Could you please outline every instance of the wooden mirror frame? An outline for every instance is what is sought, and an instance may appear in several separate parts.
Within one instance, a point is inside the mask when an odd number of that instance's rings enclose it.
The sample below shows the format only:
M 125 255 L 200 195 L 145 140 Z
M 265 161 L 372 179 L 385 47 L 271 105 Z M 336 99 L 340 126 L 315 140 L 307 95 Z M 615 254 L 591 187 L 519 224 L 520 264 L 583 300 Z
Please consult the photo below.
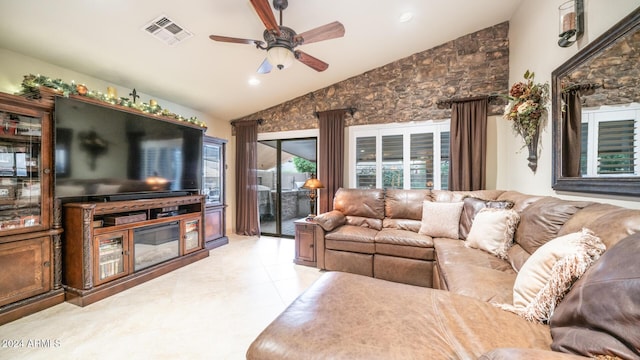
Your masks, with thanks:
M 640 26 L 640 8 L 637 8 L 627 16 L 552 72 L 552 111 L 553 161 L 552 188 L 557 191 L 607 194 L 640 197 L 640 176 L 632 177 L 568 177 L 562 176 L 562 121 L 561 80 L 565 75 L 570 73 L 586 62 L 599 54 L 617 40 Z

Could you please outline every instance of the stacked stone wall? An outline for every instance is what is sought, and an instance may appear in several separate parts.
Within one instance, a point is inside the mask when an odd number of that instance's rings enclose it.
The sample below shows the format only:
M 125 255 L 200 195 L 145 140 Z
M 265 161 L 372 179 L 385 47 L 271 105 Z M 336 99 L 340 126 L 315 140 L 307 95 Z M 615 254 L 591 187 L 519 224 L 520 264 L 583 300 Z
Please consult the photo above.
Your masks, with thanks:
M 436 47 L 410 56 L 256 113 L 244 117 L 239 120 L 264 119 L 258 130 L 260 133 L 318 128 L 318 124 L 313 112 L 335 109 L 354 107 L 358 110 L 346 119 L 346 126 L 445 119 L 450 118 L 450 109 L 437 103 L 444 100 L 494 94 L 507 94 L 509 85 L 509 60 L 508 21 L 500 24 L 469 34 Z M 505 102 L 498 101 L 489 107 L 489 115 L 502 114 Z

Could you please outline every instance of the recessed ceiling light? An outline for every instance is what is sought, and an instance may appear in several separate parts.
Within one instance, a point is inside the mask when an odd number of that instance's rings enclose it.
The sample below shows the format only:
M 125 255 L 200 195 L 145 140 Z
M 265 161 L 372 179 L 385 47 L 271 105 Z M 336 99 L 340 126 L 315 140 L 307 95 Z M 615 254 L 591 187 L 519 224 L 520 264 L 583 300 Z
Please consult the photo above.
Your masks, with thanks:
M 399 17 L 399 21 L 403 23 L 406 22 L 410 21 L 413 17 L 413 13 L 411 12 L 406 12 L 400 15 L 402 16 Z
M 256 86 L 260 84 L 260 80 L 254 77 L 253 77 L 248 80 L 249 85 L 254 86 Z

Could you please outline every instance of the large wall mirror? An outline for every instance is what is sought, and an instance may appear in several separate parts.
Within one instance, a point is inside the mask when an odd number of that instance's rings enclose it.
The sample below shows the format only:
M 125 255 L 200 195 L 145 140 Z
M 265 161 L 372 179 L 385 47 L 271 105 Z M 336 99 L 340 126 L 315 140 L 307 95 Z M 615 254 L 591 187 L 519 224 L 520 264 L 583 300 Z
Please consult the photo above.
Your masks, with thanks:
M 559 67 L 552 74 L 553 155 L 553 188 L 557 191 L 564 191 L 632 196 L 640 196 L 640 7 Z

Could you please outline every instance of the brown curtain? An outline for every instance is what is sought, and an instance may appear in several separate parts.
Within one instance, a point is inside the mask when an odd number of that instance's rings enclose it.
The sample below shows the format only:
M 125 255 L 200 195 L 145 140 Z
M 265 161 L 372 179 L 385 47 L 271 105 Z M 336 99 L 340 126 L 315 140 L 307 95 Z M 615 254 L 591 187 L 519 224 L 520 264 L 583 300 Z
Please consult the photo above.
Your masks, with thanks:
M 259 235 L 260 231 L 258 207 L 257 182 L 257 127 L 260 121 L 239 121 L 231 123 L 234 127 L 236 136 L 236 233 L 242 235 Z
M 562 93 L 562 99 L 565 105 L 565 109 L 562 113 L 562 138 L 561 142 L 562 146 L 561 151 L 561 176 L 566 177 L 581 177 L 580 167 L 581 147 L 581 116 L 582 108 L 579 89 Z
M 319 213 L 323 213 L 333 209 L 333 199 L 336 192 L 339 188 L 343 186 L 345 149 L 344 148 L 344 130 L 346 110 L 331 110 L 318 113 L 319 125 L 319 151 L 319 171 L 318 178 L 324 186 L 324 189 L 320 189 L 318 200 Z
M 486 181 L 487 112 L 488 98 L 482 98 L 452 103 L 452 114 L 450 132 L 450 161 L 448 190 L 478 190 L 485 189 Z

